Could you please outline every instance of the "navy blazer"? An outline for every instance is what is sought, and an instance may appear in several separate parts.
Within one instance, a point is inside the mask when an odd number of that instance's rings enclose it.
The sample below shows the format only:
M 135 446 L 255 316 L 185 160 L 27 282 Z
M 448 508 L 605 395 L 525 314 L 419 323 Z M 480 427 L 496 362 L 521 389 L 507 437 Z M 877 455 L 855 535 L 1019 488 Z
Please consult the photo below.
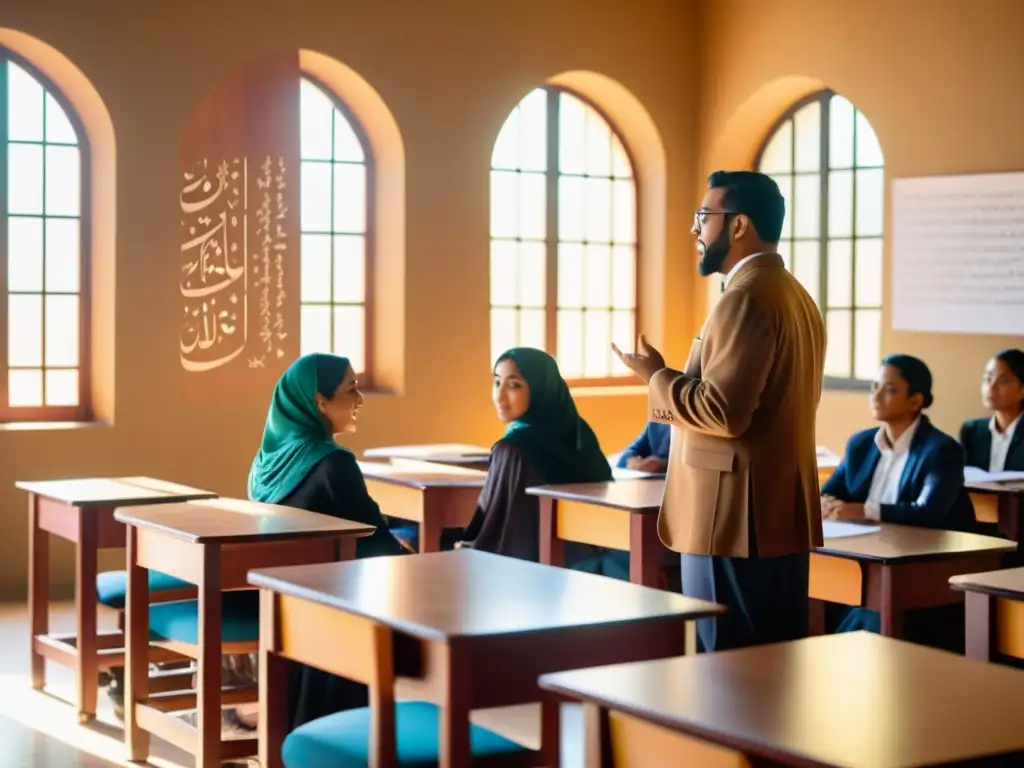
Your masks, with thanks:
M 971 531 L 976 529 L 973 505 L 964 487 L 964 450 L 954 439 L 935 427 L 923 416 L 911 443 L 907 460 L 901 479 L 896 504 L 880 504 L 880 518 L 885 522 L 948 530 Z M 821 489 L 821 493 L 852 503 L 864 503 L 867 499 L 875 469 L 882 455 L 874 441 L 877 427 L 855 433 L 849 440 L 841 463 Z
M 668 460 L 671 435 L 671 426 L 660 422 L 648 422 L 644 429 L 628 448 L 622 452 L 617 463 L 618 467 L 625 468 L 629 459 L 633 456 L 647 457 L 652 456 Z
M 988 471 L 990 463 L 992 436 L 989 428 L 990 417 L 965 421 L 961 427 L 960 436 L 960 442 L 965 452 L 967 466 L 973 466 Z M 1007 471 L 1024 471 L 1024 424 L 1018 424 L 1010 443 L 1003 469 Z

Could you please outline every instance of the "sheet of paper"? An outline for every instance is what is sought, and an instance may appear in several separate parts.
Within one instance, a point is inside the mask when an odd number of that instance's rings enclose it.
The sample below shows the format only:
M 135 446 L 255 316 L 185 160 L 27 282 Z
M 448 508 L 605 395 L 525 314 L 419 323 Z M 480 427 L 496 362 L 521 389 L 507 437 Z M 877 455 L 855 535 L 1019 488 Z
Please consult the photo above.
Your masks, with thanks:
M 964 477 L 965 483 L 989 483 L 1012 482 L 1024 480 L 1024 472 L 1020 471 L 1007 471 L 989 472 L 977 467 L 967 466 L 964 471 Z
M 881 531 L 881 526 L 841 521 L 830 520 L 828 521 L 823 521 L 823 534 L 825 539 L 831 539 L 858 536 L 872 534 Z
M 612 471 L 613 478 L 622 480 L 629 479 L 638 479 L 661 478 L 665 478 L 665 473 L 654 473 L 635 470 L 624 468 L 614 467 Z

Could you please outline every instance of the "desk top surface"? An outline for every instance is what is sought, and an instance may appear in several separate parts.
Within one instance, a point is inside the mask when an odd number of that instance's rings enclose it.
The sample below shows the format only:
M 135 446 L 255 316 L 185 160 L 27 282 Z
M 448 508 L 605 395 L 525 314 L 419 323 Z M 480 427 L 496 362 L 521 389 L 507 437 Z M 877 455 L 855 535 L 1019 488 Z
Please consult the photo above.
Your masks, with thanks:
M 823 546 L 816 549 L 818 553 L 854 559 L 876 561 L 886 563 L 934 560 L 1013 551 L 1017 548 L 1016 543 L 1009 540 L 976 534 L 882 523 L 872 523 L 868 520 L 868 524 L 881 526 L 881 530 L 863 535 L 826 539 Z
M 347 562 L 256 570 L 249 573 L 250 584 L 363 616 L 424 640 L 445 640 L 455 637 L 502 635 L 641 621 L 692 618 L 714 615 L 724 610 L 716 604 L 608 578 L 462 548 L 455 551 L 414 555 L 368 558 Z
M 963 591 L 979 592 L 1001 597 L 1024 601 L 1024 567 L 1007 569 L 973 574 L 956 575 L 950 578 L 950 584 L 952 588 Z
M 140 504 L 169 503 L 201 499 L 216 498 L 216 493 L 148 477 L 122 477 L 118 478 L 88 478 L 40 481 L 17 481 L 16 488 L 44 497 L 53 499 L 72 506 L 87 507 Z
M 592 483 L 581 483 L 538 486 L 526 489 L 527 494 L 564 500 L 576 501 L 630 511 L 656 513 L 660 508 L 664 491 L 664 481 L 660 479 L 631 479 Z
M 371 462 L 357 462 L 365 479 L 423 490 L 430 488 L 482 488 L 486 479 L 486 472 L 476 469 L 435 464 L 431 465 L 427 462 L 419 460 L 411 460 L 411 464 L 395 464 Z
M 282 539 L 329 537 L 359 537 L 371 535 L 376 530 L 373 526 L 286 506 L 260 503 L 241 499 L 217 498 L 208 500 L 117 508 L 114 519 L 139 528 L 158 532 L 193 543 L 236 543 Z
M 793 766 L 847 766 L 851 768 L 911 768 L 1024 749 L 1024 728 L 1020 728 L 1020 713 L 1024 704 L 1024 671 L 973 661 L 953 654 L 861 631 L 720 653 L 618 665 L 541 676 L 540 687 L 605 706 L 720 745 Z

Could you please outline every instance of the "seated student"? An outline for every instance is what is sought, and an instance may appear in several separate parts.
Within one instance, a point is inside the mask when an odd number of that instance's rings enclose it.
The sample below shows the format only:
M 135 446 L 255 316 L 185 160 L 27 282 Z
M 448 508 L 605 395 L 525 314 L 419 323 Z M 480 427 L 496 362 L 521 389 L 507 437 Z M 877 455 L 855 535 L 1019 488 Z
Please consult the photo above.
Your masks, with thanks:
M 376 526 L 375 534 L 357 540 L 356 558 L 407 553 L 405 547 L 389 533 L 376 502 L 371 498 L 354 454 L 334 443 L 333 435 L 354 432 L 363 397 L 348 359 L 330 354 L 308 354 L 295 361 L 282 376 L 274 390 L 259 451 L 252 464 L 248 480 L 248 495 L 251 500 L 295 507 Z M 366 686 L 294 663 L 289 705 L 291 727 L 345 709 L 367 705 Z
M 628 448 L 621 453 L 617 462 L 616 466 L 620 468 L 626 468 L 644 472 L 659 473 L 666 473 L 669 451 L 672 426 L 658 422 L 648 422 L 644 429 Z
M 871 520 L 923 527 L 965 531 L 974 530 L 974 511 L 963 482 L 964 457 L 962 449 L 953 438 L 938 430 L 922 412 L 932 404 L 932 377 L 925 362 L 908 355 L 894 354 L 884 359 L 872 387 L 871 405 L 874 416 L 883 426 L 860 431 L 851 437 L 839 466 L 822 488 L 822 514 L 825 519 Z M 857 608 L 840 611 L 838 631 L 868 630 L 881 631 L 878 613 Z
M 476 511 L 458 546 L 467 547 L 533 561 L 539 561 L 539 498 L 524 493 L 527 487 L 550 484 L 612 481 L 611 468 L 592 429 L 578 414 L 567 385 L 560 373 L 555 359 L 541 350 L 530 348 L 512 348 L 499 357 L 493 369 L 493 399 L 500 420 L 508 425 L 504 435 L 493 447 L 486 480 Z M 628 553 L 606 551 L 588 545 L 569 543 L 565 546 L 566 566 L 628 579 Z
M 990 417 L 965 421 L 961 428 L 960 441 L 965 451 L 967 466 L 977 467 L 991 472 L 1008 471 L 1024 471 L 1024 429 L 1019 428 L 1024 404 L 1024 351 L 1017 349 L 1007 349 L 998 353 L 987 362 L 983 377 L 981 390 L 983 405 L 994 414 Z

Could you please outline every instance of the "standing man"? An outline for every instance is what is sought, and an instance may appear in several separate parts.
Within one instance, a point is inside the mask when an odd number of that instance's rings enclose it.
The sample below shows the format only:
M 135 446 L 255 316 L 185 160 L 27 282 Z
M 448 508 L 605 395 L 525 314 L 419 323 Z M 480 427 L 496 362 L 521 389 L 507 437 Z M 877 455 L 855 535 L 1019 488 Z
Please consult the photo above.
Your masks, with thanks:
M 785 216 L 785 201 L 776 183 L 769 176 L 749 171 L 718 171 L 709 176 L 708 191 L 693 220 L 701 275 L 724 274 L 723 294 L 693 344 L 683 372 L 666 368 L 663 356 L 640 336 L 638 353 L 614 352 L 648 384 L 652 420 L 673 425 L 666 486 L 659 519 L 659 535 L 666 546 L 682 555 L 683 594 L 724 604 L 729 610 L 721 618 L 698 621 L 699 644 L 707 652 L 800 638 L 807 635 L 809 552 L 823 541 L 815 446 L 815 419 L 822 388 L 826 340 L 822 315 L 810 296 L 785 267 L 777 248 Z

